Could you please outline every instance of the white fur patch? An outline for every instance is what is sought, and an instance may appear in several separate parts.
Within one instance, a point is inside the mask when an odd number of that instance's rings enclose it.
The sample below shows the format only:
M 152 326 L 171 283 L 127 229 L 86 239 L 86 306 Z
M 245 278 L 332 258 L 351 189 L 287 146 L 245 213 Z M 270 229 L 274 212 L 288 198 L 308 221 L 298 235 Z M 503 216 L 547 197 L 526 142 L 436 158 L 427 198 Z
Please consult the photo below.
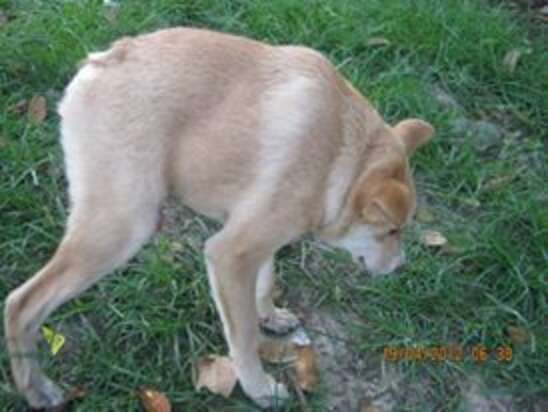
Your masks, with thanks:
M 82 93 L 82 89 L 88 86 L 90 82 L 94 80 L 99 74 L 102 69 L 91 64 L 87 64 L 81 68 L 66 88 L 64 96 L 58 107 L 58 113 L 63 117 L 69 116 L 68 109 L 73 105 L 73 101 L 79 97 Z
M 372 228 L 368 225 L 355 225 L 347 232 L 345 236 L 328 242 L 332 245 L 344 249 L 351 253 L 354 260 L 360 263 L 360 258 L 364 260 L 365 265 L 369 271 L 375 274 L 384 274 L 392 272 L 404 262 L 404 255 L 398 249 L 395 255 L 388 254 L 384 247 L 383 243 L 378 241 Z
M 78 73 L 74 80 L 74 81 L 79 82 L 85 82 L 90 81 L 96 78 L 100 69 L 98 67 L 91 64 L 86 64 Z
M 261 128 L 262 142 L 262 151 L 260 158 L 261 171 L 259 177 L 259 185 L 264 188 L 276 188 L 278 181 L 283 175 L 280 171 L 291 162 L 292 154 L 298 143 L 299 134 L 308 129 L 308 124 L 311 120 L 310 114 L 314 109 L 314 90 L 317 86 L 313 79 L 301 76 L 297 76 L 265 94 L 261 118 L 263 124 Z
M 256 289 L 256 300 L 258 313 L 260 317 L 266 317 L 274 314 L 275 309 L 273 303 L 271 295 L 274 279 L 274 264 L 273 259 L 269 259 L 265 264 L 263 264 L 259 270 L 258 275 Z

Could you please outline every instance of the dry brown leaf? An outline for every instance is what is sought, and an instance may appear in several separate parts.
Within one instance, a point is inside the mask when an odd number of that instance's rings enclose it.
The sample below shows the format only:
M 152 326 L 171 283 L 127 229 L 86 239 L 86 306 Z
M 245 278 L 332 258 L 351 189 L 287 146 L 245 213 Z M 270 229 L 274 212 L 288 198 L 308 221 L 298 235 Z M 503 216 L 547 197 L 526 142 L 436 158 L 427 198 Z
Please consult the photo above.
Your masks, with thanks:
M 376 406 L 371 404 L 368 405 L 364 406 L 363 406 L 360 411 L 361 412 L 381 412 L 383 411 Z
M 153 389 L 149 388 L 141 388 L 138 393 L 142 405 L 145 412 L 171 412 L 172 408 L 169 399 L 162 393 Z
M 67 402 L 71 402 L 76 400 L 80 400 L 84 399 L 87 395 L 87 391 L 85 387 L 78 385 L 72 388 L 66 393 L 65 398 Z
M 527 330 L 521 327 L 517 326 L 509 326 L 505 329 L 511 341 L 515 344 L 521 344 L 526 343 L 529 339 L 529 334 Z
M 416 212 L 416 220 L 421 223 L 433 223 L 436 219 L 433 213 L 427 208 L 423 206 L 419 206 Z
M 392 43 L 389 40 L 383 37 L 373 37 L 367 40 L 367 46 L 373 47 L 376 46 L 388 46 Z
M 227 357 L 214 355 L 209 355 L 199 359 L 196 366 L 198 376 L 195 388 L 199 390 L 204 387 L 213 393 L 222 395 L 226 398 L 230 396 L 237 382 L 237 378 L 231 359 Z
M 377 406 L 372 403 L 373 399 L 369 397 L 365 397 L 360 403 L 360 412 L 383 412 L 383 410 Z
M 45 97 L 41 96 L 33 96 L 29 102 L 28 109 L 28 115 L 31 120 L 36 123 L 42 123 L 45 119 L 47 115 L 47 103 Z
M 299 387 L 304 391 L 309 392 L 314 389 L 318 382 L 318 371 L 315 352 L 310 344 L 306 346 L 296 346 L 295 349 L 297 356 L 297 358 L 294 364 L 296 375 L 296 380 Z
M 421 235 L 421 242 L 425 245 L 431 247 L 441 247 L 447 243 L 447 239 L 439 232 L 431 230 L 424 230 Z
M 284 339 L 266 338 L 260 343 L 258 351 L 260 358 L 268 362 L 277 364 L 280 363 L 289 363 L 294 361 L 298 358 L 293 343 Z

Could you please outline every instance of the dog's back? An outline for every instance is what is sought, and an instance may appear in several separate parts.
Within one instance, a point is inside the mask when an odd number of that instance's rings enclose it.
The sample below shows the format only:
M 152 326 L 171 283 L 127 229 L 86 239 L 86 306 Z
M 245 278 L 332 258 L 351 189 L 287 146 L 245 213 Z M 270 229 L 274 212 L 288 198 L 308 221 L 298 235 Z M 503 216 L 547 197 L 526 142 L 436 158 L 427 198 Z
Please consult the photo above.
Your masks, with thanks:
M 93 190 L 93 186 L 106 181 L 118 186 L 121 198 L 149 193 L 161 197 L 170 188 L 180 195 L 188 205 L 212 217 L 224 217 L 246 191 L 276 186 L 268 174 L 279 175 L 278 168 L 291 168 L 290 162 L 298 166 L 292 176 L 306 170 L 316 176 L 308 176 L 307 180 L 322 180 L 321 172 L 336 152 L 341 134 L 339 88 L 341 83 L 330 63 L 317 52 L 302 47 L 274 47 L 240 37 L 201 30 L 179 28 L 166 30 L 138 37 L 118 40 L 109 51 L 91 54 L 68 87 L 59 108 L 62 119 L 63 143 L 72 198 L 85 197 L 82 186 Z M 140 187 L 125 182 L 126 174 L 141 182 Z M 312 145 L 317 155 L 309 156 Z M 132 193 L 123 191 L 130 185 Z M 317 166 L 306 162 L 319 162 Z M 317 193 L 317 187 L 310 188 Z

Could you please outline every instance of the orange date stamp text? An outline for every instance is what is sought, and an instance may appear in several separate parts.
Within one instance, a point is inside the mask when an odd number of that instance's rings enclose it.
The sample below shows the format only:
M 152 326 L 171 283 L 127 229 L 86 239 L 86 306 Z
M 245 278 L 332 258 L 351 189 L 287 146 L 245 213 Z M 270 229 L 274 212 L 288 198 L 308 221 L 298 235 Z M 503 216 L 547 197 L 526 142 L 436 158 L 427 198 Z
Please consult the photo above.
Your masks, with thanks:
M 447 361 L 458 362 L 463 361 L 467 358 L 471 358 L 474 362 L 481 363 L 491 359 L 501 362 L 510 362 L 512 359 L 512 349 L 508 346 L 500 346 L 493 349 L 489 349 L 482 345 L 475 345 L 468 350 L 458 345 L 440 345 L 442 346 L 420 347 L 390 346 L 385 347 L 383 352 L 385 360 L 391 362 L 416 362 L 423 361 L 442 362 Z

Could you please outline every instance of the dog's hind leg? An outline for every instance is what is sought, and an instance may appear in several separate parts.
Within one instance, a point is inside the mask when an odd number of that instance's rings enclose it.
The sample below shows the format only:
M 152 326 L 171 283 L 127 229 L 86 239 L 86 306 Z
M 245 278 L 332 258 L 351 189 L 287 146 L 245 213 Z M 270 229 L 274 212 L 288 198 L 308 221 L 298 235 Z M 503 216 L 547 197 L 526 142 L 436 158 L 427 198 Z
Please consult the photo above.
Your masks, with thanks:
M 31 406 L 37 408 L 55 407 L 64 401 L 61 390 L 42 373 L 36 355 L 36 342 L 39 330 L 48 315 L 65 302 L 78 295 L 96 282 L 105 274 L 125 263 L 153 233 L 157 220 L 160 199 L 148 199 L 141 203 L 138 198 L 132 205 L 113 203 L 110 193 L 101 193 L 101 201 L 94 201 L 91 209 L 89 204 L 76 204 L 72 210 L 65 236 L 51 260 L 38 273 L 9 295 L 5 307 L 5 332 L 13 377 L 19 391 L 24 395 Z
M 274 261 L 271 257 L 266 263 L 262 265 L 259 271 L 257 280 L 256 301 L 260 324 L 262 328 L 268 332 L 281 335 L 287 334 L 296 328 L 300 323 L 299 319 L 287 309 L 279 308 L 274 305 L 273 298 L 273 291 L 275 282 Z

